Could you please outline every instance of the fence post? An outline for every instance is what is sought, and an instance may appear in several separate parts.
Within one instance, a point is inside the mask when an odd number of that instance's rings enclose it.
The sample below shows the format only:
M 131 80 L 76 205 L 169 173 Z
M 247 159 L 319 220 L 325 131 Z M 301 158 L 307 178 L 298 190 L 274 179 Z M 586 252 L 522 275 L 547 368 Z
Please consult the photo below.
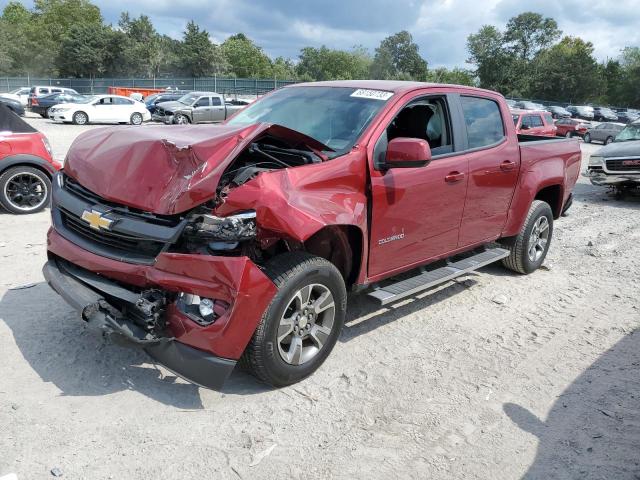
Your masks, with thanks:
M 214 92 L 218 93 L 217 92 L 217 73 L 214 73 Z
M 196 78 L 194 75 L 193 80 L 193 90 L 196 90 Z

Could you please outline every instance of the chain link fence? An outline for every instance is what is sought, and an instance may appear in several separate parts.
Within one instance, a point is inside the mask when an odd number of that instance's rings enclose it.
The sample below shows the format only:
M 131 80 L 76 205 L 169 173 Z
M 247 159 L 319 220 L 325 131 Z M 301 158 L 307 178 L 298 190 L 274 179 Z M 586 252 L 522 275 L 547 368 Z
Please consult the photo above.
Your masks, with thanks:
M 233 78 L 215 77 L 183 78 L 178 77 L 156 78 L 96 78 L 92 79 L 28 77 L 0 77 L 0 93 L 5 93 L 21 87 L 34 86 L 53 86 L 71 88 L 82 94 L 101 94 L 108 93 L 108 87 L 150 88 L 171 89 L 198 91 L 211 91 L 227 95 L 261 95 L 277 88 L 297 82 L 290 80 Z

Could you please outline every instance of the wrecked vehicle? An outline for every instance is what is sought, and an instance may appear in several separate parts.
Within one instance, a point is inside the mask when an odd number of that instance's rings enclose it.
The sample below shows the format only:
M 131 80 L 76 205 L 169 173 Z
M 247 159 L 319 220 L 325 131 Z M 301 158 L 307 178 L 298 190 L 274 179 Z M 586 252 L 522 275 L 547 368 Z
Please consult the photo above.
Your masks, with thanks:
M 244 107 L 245 103 L 230 102 L 226 101 L 223 95 L 209 92 L 190 92 L 173 101 L 160 102 L 156 105 L 152 116 L 152 120 L 168 124 L 183 124 L 213 122 L 222 122 Z
M 331 353 L 345 321 L 347 290 L 363 291 L 380 304 L 389 304 L 501 259 L 506 267 L 525 275 L 541 266 L 550 244 L 554 221 L 571 205 L 571 191 L 579 174 L 580 150 L 577 141 L 517 135 L 508 106 L 501 94 L 468 87 L 393 81 L 342 81 L 292 85 L 268 94 L 220 126 L 184 126 L 129 130 L 125 127 L 91 130 L 80 135 L 69 151 L 63 172 L 56 177 L 52 205 L 53 226 L 48 233 L 48 260 L 43 271 L 49 285 L 77 310 L 87 324 L 109 338 L 139 346 L 174 373 L 205 387 L 220 388 L 239 360 L 258 378 L 277 387 L 294 383 L 313 373 Z
M 640 187 L 640 121 L 628 124 L 616 137 L 615 140 L 591 155 L 585 176 L 589 178 L 593 185 L 614 187 L 620 193 L 626 190 Z

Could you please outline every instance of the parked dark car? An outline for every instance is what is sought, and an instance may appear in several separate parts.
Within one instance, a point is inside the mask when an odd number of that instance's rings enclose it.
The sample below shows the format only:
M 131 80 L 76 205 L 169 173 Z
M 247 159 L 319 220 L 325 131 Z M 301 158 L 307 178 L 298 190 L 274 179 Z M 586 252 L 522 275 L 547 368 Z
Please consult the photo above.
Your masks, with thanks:
M 640 117 L 636 111 L 623 109 L 624 110 L 618 110 L 617 112 L 618 118 L 618 122 L 626 124 L 631 123 L 639 119 Z
M 511 108 L 514 108 L 524 110 L 546 111 L 547 109 L 544 105 L 537 103 L 529 101 L 520 101 L 515 103 L 515 105 Z
M 583 137 L 592 126 L 589 122 L 586 122 L 579 119 L 569 118 L 563 118 L 556 121 L 555 124 L 557 128 L 556 135 L 559 136 L 563 136 L 568 138 L 577 137 Z
M 177 91 L 175 92 L 159 93 L 146 97 L 144 101 L 146 107 L 151 114 L 155 113 L 157 104 L 164 102 L 176 101 L 188 92 Z
M 58 104 L 73 103 L 81 103 L 85 101 L 87 97 L 79 94 L 63 93 L 57 93 L 37 98 L 36 96 L 32 98 L 30 110 L 34 113 L 38 114 L 44 118 L 48 118 L 50 108 Z
M 594 107 L 594 121 L 613 122 L 618 122 L 618 115 L 612 109 L 605 107 Z
M 564 118 L 569 118 L 572 116 L 570 112 L 563 107 L 559 106 L 551 106 L 546 109 L 553 115 L 551 116 L 555 119 Z
M 594 111 L 593 107 L 589 106 L 568 106 L 566 109 L 570 112 L 572 117 L 592 121 L 590 120 L 594 120 Z
M 613 142 L 595 152 L 590 158 L 585 176 L 589 177 L 592 184 L 613 187 L 622 195 L 626 189 L 636 189 L 640 187 L 640 121 L 626 125 Z
M 624 124 L 608 122 L 604 122 L 590 129 L 583 137 L 586 143 L 590 143 L 593 141 L 601 142 L 607 145 L 613 142 L 619 133 L 623 130 L 625 126 Z
M 29 107 L 31 106 L 34 98 L 38 98 L 49 95 L 54 94 L 64 93 L 71 94 L 79 94 L 76 90 L 70 88 L 62 87 L 39 86 L 31 87 L 27 103 Z
M 10 98 L 0 97 L 0 104 L 1 104 L 7 107 L 16 114 L 20 116 L 24 116 L 25 112 L 24 106 L 18 101 Z

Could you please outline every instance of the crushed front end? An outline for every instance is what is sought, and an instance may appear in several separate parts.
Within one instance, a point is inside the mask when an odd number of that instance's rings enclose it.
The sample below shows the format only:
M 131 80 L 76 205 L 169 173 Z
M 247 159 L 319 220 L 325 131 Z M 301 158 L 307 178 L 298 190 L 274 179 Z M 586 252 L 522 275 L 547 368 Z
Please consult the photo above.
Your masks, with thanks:
M 71 177 L 59 173 L 54 182 L 52 200 L 53 226 L 48 235 L 48 261 L 42 270 L 49 285 L 77 310 L 90 328 L 112 341 L 139 347 L 170 370 L 192 382 L 209 388 L 220 389 L 244 351 L 263 313 L 276 291 L 275 285 L 243 251 L 243 245 L 255 238 L 255 221 L 250 212 L 227 218 L 217 218 L 195 210 L 183 215 L 155 215 L 108 201 L 87 190 Z

